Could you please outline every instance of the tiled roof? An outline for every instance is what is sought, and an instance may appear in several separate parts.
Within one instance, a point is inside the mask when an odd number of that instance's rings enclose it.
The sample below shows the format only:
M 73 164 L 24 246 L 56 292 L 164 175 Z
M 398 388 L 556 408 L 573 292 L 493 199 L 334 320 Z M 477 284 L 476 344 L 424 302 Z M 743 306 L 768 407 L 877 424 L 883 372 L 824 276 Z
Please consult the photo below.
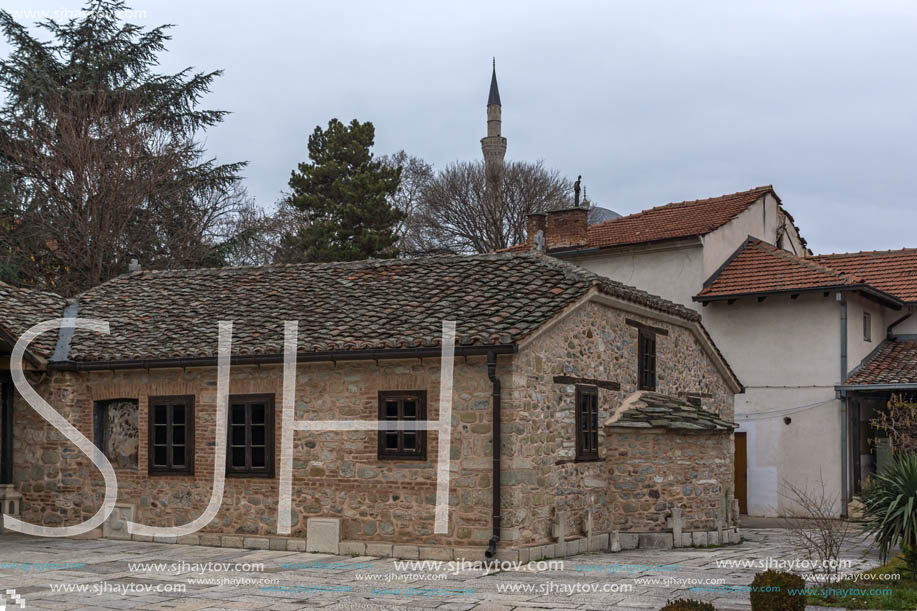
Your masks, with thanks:
M 699 200 L 670 203 L 588 227 L 588 247 L 603 247 L 651 242 L 704 235 L 724 225 L 766 194 L 774 194 L 773 186 L 767 185 L 746 191 Z
M 917 383 L 917 340 L 886 340 L 845 380 L 847 385 L 893 384 L 912 384 Z
M 712 278 L 697 296 L 698 300 L 744 295 L 796 290 L 809 290 L 823 288 L 862 285 L 862 280 L 839 272 L 808 258 L 799 257 L 760 240 L 750 237 L 730 260 Z
M 26 331 L 37 323 L 52 319 L 60 318 L 66 303 L 64 298 L 55 294 L 13 287 L 0 281 L 0 326 L 9 336 L 9 340 L 15 341 Z M 48 357 L 54 352 L 58 334 L 54 332 L 47 332 L 38 336 L 30 345 L 29 350 L 33 353 L 43 357 Z
M 232 354 L 282 354 L 284 320 L 299 320 L 299 353 L 427 347 L 439 346 L 442 320 L 457 321 L 457 346 L 511 344 L 520 340 L 592 289 L 692 321 L 699 321 L 699 315 L 689 309 L 549 257 L 534 255 L 493 254 L 376 261 L 168 271 L 144 271 L 120 276 L 79 296 L 79 316 L 110 321 L 110 335 L 78 330 L 73 336 L 70 361 L 115 361 L 147 359 L 211 357 L 216 355 L 218 320 L 234 321 Z
M 838 271 L 861 278 L 870 285 L 884 292 L 894 295 L 903 301 L 913 303 L 917 302 L 917 249 L 910 248 L 901 250 L 830 254 L 811 257 L 811 259 Z
M 700 302 L 736 296 L 825 289 L 850 288 L 867 291 L 898 306 L 903 302 L 917 302 L 917 250 L 889 251 L 800 257 L 750 236 L 737 251 L 705 284 L 704 289 L 694 298 Z
M 680 398 L 653 392 L 643 391 L 640 396 L 632 401 L 626 401 L 619 409 L 623 410 L 620 414 L 616 414 L 606 423 L 608 426 L 641 429 L 655 428 L 689 430 L 718 430 L 727 431 L 737 428 L 737 424 L 720 419 L 717 415 Z

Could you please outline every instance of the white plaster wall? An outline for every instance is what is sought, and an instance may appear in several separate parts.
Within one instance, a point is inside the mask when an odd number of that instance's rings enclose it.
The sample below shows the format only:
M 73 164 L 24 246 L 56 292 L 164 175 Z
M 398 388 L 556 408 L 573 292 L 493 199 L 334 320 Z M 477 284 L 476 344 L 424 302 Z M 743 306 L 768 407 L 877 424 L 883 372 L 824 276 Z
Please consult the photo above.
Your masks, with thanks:
M 836 400 L 834 386 L 839 381 L 840 335 L 840 307 L 832 293 L 825 297 L 820 293 L 802 295 L 794 301 L 788 296 L 771 296 L 759 303 L 755 298 L 737 300 L 733 305 L 717 301 L 703 309 L 704 324 L 747 390 L 736 396 L 736 421 L 747 435 L 748 461 L 748 510 L 750 515 L 774 516 L 787 508 L 787 501 L 781 493 L 784 483 L 812 487 L 823 479 L 827 491 L 838 498 L 837 510 L 840 514 L 840 402 Z M 784 424 L 783 417 L 791 417 L 790 425 Z
M 831 292 L 827 298 L 820 292 L 800 295 L 795 301 L 787 295 L 774 295 L 759 303 L 756 298 L 739 299 L 732 305 L 715 301 L 702 309 L 703 323 L 743 384 L 747 386 L 823 386 L 832 388 L 839 381 L 840 329 L 840 307 Z
M 896 326 L 892 331 L 894 335 L 917 335 L 917 307 L 912 306 L 907 310 L 902 310 L 894 313 L 888 318 L 887 323 L 891 324 L 909 312 L 912 313 L 910 317 Z
M 703 250 L 697 242 L 673 246 L 661 247 L 643 247 L 589 257 L 566 258 L 564 259 L 600 275 L 643 290 L 700 311 L 700 304 L 692 301 L 692 297 L 700 291 L 704 282 L 703 269 Z
M 835 501 L 835 511 L 840 515 L 841 475 L 841 402 L 836 399 L 832 388 L 781 389 L 783 388 L 748 388 L 745 393 L 736 396 L 736 421 L 739 425 L 738 431 L 747 433 L 748 514 L 754 516 L 776 516 L 793 509 L 792 496 L 787 494 L 787 484 L 814 491 L 824 483 L 825 491 Z M 790 418 L 790 423 L 785 425 L 784 418 Z
M 772 195 L 768 194 L 749 206 L 746 210 L 724 225 L 703 237 L 704 280 L 708 279 L 741 245 L 749 235 L 774 244 L 778 225 L 778 202 Z M 694 293 L 701 291 L 699 286 Z
M 904 310 L 895 311 L 859 295 L 847 293 L 848 311 L 848 372 L 855 368 L 885 339 L 887 327 L 892 322 L 904 314 Z M 871 341 L 866 341 L 864 335 L 864 326 L 863 315 L 868 311 L 871 315 Z M 896 333 L 902 324 L 895 328 Z

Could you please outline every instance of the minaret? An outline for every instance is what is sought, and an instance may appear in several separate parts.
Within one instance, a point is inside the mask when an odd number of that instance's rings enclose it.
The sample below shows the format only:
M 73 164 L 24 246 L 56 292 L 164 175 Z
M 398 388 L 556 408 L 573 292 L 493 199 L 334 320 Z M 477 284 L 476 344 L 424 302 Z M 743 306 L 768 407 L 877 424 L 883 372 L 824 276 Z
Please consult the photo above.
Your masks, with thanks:
M 487 105 L 487 136 L 481 139 L 481 144 L 485 162 L 485 192 L 487 197 L 494 209 L 498 209 L 502 199 L 502 195 L 504 171 L 504 160 L 507 144 L 507 139 L 501 136 L 501 118 L 502 110 L 495 70 L 495 58 Z

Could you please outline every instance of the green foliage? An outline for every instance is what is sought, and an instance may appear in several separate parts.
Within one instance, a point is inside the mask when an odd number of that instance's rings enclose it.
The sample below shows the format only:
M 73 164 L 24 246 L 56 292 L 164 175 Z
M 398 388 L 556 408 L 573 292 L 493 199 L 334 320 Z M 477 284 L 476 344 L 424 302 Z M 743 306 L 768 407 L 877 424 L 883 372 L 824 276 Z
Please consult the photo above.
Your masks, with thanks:
M 307 226 L 296 236 L 288 239 L 285 248 L 288 260 L 313 261 L 343 261 L 397 256 L 395 227 L 405 216 L 389 203 L 399 186 L 401 167 L 389 167 L 384 161 L 374 159 L 371 149 L 374 143 L 374 128 L 372 123 L 353 120 L 348 126 L 333 118 L 324 131 L 318 125 L 308 141 L 310 163 L 300 163 L 288 182 L 292 190 L 290 203 L 305 214 Z
M 667 604 L 659 611 L 716 611 L 715 607 L 710 603 L 689 599 L 678 599 L 680 600 L 668 601 Z
M 756 575 L 751 585 L 752 589 L 750 595 L 752 611 L 804 611 L 806 606 L 806 596 L 803 592 L 806 586 L 805 582 L 802 577 L 794 574 L 780 571 L 768 570 Z M 791 590 L 798 592 L 791 594 Z
M 891 547 L 898 545 L 905 551 L 905 558 L 912 576 L 917 576 L 917 505 L 917 454 L 904 455 L 898 454 L 894 459 L 891 465 L 882 472 L 877 474 L 863 492 L 861 499 L 863 503 L 863 516 L 862 521 L 866 529 L 874 538 L 881 551 L 883 561 L 887 558 Z
M 917 606 L 917 581 L 904 578 L 904 559 L 897 557 L 887 564 L 857 576 L 857 580 L 845 580 L 815 588 L 808 598 L 809 605 L 856 609 L 913 611 Z M 888 575 L 902 576 L 900 579 L 888 579 Z

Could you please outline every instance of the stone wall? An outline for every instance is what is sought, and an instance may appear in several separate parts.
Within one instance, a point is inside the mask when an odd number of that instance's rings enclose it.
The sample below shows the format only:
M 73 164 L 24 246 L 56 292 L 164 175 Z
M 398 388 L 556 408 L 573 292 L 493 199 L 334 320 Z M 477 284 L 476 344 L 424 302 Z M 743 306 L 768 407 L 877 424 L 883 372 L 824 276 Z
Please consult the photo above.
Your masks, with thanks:
M 378 460 L 376 432 L 295 432 L 293 447 L 293 536 L 305 536 L 306 517 L 342 517 L 342 539 L 370 541 L 403 541 L 461 546 L 485 545 L 490 535 L 491 477 L 491 387 L 484 358 L 456 359 L 454 373 L 451 504 L 449 534 L 433 535 L 437 433 L 427 432 L 427 462 Z M 93 414 L 95 402 L 136 396 L 139 405 L 138 432 L 141 441 L 136 468 L 114 466 L 119 482 L 119 503 L 137 504 L 136 521 L 155 526 L 179 525 L 196 518 L 209 502 L 212 487 L 215 432 L 216 367 L 114 372 L 52 373 L 36 389 L 87 438 L 93 440 Z M 89 459 L 17 397 L 14 480 L 23 494 L 22 519 L 51 526 L 74 524 L 95 514 L 105 493 L 102 478 Z M 427 419 L 436 420 L 439 413 L 439 359 L 419 360 L 300 365 L 297 378 L 296 419 L 377 420 L 379 390 L 427 390 Z M 280 452 L 282 435 L 282 367 L 278 366 L 233 366 L 230 394 L 275 393 L 275 479 L 228 477 L 221 511 L 203 531 L 265 536 L 276 534 Z M 194 475 L 148 475 L 148 396 L 195 395 L 196 453 Z
M 670 530 L 665 520 L 673 507 L 681 507 L 684 532 L 717 530 L 717 519 L 723 508 L 724 491 L 732 495 L 733 467 L 731 450 L 731 434 L 724 432 L 700 433 L 679 433 L 663 430 L 641 431 L 609 429 L 606 464 L 608 485 L 607 492 L 612 529 L 623 531 L 659 532 Z
M 594 302 L 586 302 L 519 350 L 509 384 L 505 383 L 503 505 L 505 540 L 530 543 L 547 543 L 553 540 L 552 529 L 559 511 L 564 517 L 569 536 L 583 534 L 587 511 L 593 510 L 593 532 L 606 532 L 619 528 L 646 530 L 665 522 L 666 508 L 686 502 L 683 489 L 670 486 L 659 490 L 660 496 L 656 503 L 625 504 L 618 494 L 634 495 L 633 491 L 613 488 L 613 473 L 624 459 L 627 468 L 639 473 L 671 462 L 672 456 L 656 456 L 639 448 L 629 457 L 614 456 L 620 451 L 621 435 L 599 427 L 599 461 L 579 462 L 575 461 L 575 384 L 554 382 L 555 375 L 620 383 L 620 390 L 599 389 L 599 424 L 608 419 L 623 399 L 637 390 L 637 330 L 625 322 L 629 319 L 668 330 L 668 335 L 657 336 L 657 392 L 673 395 L 696 393 L 704 395 L 702 406 L 728 420 L 733 419 L 733 394 L 690 329 L 619 310 Z M 721 433 L 714 437 L 699 435 L 684 441 L 685 452 L 726 467 L 715 471 L 716 485 L 702 486 L 704 496 L 714 487 L 733 493 L 732 435 Z

